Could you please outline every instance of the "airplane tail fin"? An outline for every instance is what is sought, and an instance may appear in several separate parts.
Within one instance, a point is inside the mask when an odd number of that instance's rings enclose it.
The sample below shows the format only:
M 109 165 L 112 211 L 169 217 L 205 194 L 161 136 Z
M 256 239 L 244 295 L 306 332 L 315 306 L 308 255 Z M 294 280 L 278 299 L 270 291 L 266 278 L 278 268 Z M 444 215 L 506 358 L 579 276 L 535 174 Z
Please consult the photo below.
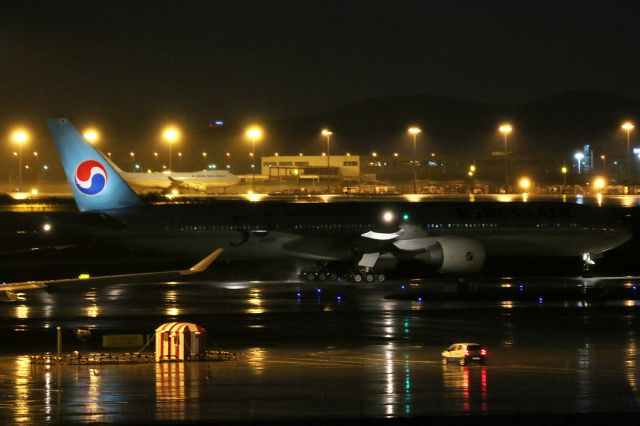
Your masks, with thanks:
M 67 179 L 70 185 L 77 205 L 80 211 L 100 211 L 118 209 L 144 204 L 138 196 L 118 173 L 113 166 L 99 151 L 86 141 L 77 129 L 66 118 L 49 118 L 47 122 L 55 141 Z

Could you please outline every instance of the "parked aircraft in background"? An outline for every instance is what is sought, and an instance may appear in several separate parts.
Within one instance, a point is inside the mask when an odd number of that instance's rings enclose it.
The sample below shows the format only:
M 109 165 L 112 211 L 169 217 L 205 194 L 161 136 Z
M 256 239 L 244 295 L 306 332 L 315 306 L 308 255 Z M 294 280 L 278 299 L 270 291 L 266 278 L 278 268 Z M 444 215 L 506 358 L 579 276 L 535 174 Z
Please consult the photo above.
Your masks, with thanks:
M 240 179 L 228 171 L 224 170 L 206 170 L 190 172 L 175 172 L 171 171 L 157 172 L 127 172 L 122 170 L 114 163 L 107 158 L 103 156 L 104 160 L 109 162 L 113 169 L 119 174 L 133 187 L 137 189 L 170 191 L 175 190 L 183 191 L 187 190 L 194 191 L 205 192 L 212 189 L 225 188 L 239 183 Z
M 353 265 L 350 276 L 355 281 L 383 281 L 382 264 L 395 265 L 398 260 L 411 259 L 421 262 L 429 269 L 456 275 L 474 274 L 481 271 L 488 257 L 582 257 L 586 268 L 602 253 L 626 242 L 632 236 L 625 219 L 630 210 L 551 202 L 505 203 L 429 202 L 418 203 L 398 202 L 299 203 L 228 201 L 193 204 L 144 204 L 110 162 L 85 140 L 69 121 L 63 118 L 53 118 L 48 121 L 79 210 L 95 220 L 84 222 L 84 233 L 118 243 L 182 255 L 201 256 L 217 247 L 225 248 L 223 257 L 230 259 L 306 258 L 316 260 L 323 267 L 301 274 L 307 280 L 334 278 L 338 271 L 332 269 L 335 262 L 349 262 Z

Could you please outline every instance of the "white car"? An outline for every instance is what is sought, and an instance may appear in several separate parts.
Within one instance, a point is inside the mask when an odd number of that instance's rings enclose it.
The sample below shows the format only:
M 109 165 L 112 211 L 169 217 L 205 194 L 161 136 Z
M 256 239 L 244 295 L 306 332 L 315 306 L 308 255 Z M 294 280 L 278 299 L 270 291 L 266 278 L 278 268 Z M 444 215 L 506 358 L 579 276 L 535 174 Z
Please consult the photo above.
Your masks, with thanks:
M 450 361 L 457 361 L 462 366 L 463 366 L 472 361 L 477 361 L 483 364 L 486 362 L 487 354 L 487 349 L 479 344 L 475 343 L 454 343 L 441 353 L 443 364 L 446 364 Z

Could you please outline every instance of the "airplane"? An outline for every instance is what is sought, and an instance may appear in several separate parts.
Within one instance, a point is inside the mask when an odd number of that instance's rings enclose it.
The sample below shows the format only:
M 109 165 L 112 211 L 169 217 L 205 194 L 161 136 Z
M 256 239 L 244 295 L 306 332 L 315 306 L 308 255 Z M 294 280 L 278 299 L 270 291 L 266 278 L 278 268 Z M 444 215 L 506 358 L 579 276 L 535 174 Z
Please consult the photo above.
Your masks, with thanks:
M 250 202 L 241 200 L 212 201 L 195 204 L 145 204 L 104 156 L 86 141 L 66 118 L 49 118 L 48 122 L 76 203 L 84 219 L 80 223 L 66 224 L 67 228 L 115 243 L 180 255 L 200 256 L 216 247 L 223 247 L 225 259 L 307 259 L 318 263 L 317 267 L 300 273 L 300 278 L 306 281 L 337 279 L 337 265 L 345 262 L 351 265 L 345 277 L 356 282 L 383 282 L 385 269 L 394 267 L 402 260 L 419 261 L 427 270 L 459 276 L 480 273 L 488 258 L 582 257 L 585 272 L 605 252 L 623 244 L 632 237 L 629 222 L 632 218 L 628 209 L 550 202 L 474 203 L 452 201 L 412 203 L 408 202 L 346 202 L 324 203 Z
M 133 187 L 137 189 L 144 189 L 169 191 L 176 190 L 190 190 L 204 192 L 213 188 L 224 188 L 240 183 L 240 178 L 225 170 L 207 170 L 188 172 L 174 172 L 170 171 L 158 172 L 127 172 L 122 170 L 107 157 L 102 157 L 110 163 L 111 167 Z
M 127 274 L 109 275 L 92 277 L 88 276 L 81 276 L 78 278 L 50 280 L 43 280 L 9 283 L 0 283 L 0 301 L 11 302 L 18 300 L 18 292 L 22 292 L 31 290 L 62 287 L 69 285 L 89 285 L 93 286 L 98 285 L 113 284 L 125 282 L 136 282 L 157 281 L 159 280 L 166 281 L 178 279 L 203 272 L 218 258 L 223 251 L 222 249 L 217 249 L 188 269 Z

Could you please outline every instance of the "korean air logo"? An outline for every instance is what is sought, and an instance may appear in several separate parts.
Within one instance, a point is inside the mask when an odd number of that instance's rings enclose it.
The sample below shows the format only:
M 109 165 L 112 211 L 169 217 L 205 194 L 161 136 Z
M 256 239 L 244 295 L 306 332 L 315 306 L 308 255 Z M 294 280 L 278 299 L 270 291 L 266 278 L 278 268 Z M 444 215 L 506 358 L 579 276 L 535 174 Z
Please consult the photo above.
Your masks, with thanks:
M 86 160 L 79 164 L 75 173 L 75 184 L 78 190 L 83 194 L 92 196 L 100 194 L 105 189 L 107 182 L 107 173 L 105 167 L 100 162 L 93 160 Z

